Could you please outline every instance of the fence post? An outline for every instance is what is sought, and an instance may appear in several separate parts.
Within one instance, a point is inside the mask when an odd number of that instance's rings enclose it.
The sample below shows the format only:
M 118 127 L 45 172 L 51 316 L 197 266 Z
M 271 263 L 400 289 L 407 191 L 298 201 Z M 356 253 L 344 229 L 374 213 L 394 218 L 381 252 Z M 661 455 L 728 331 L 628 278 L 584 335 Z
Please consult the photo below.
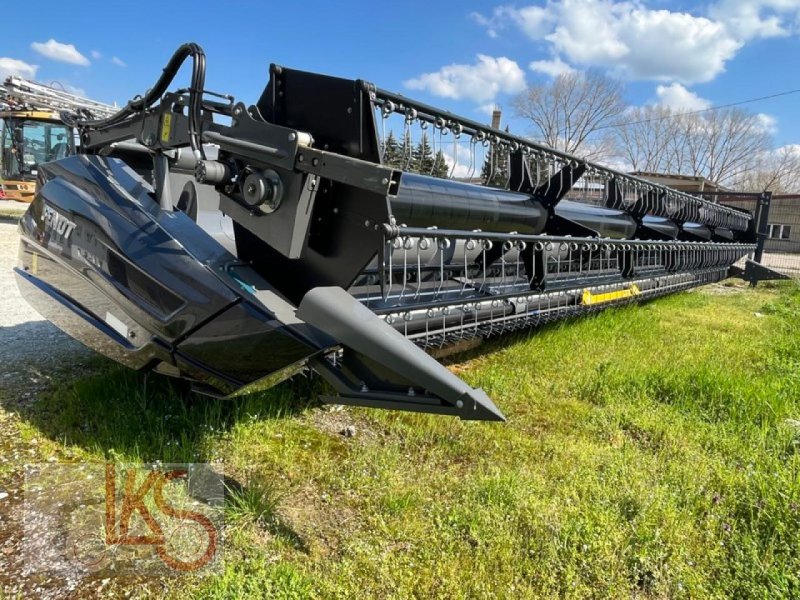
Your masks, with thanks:
M 757 263 L 761 264 L 767 235 L 769 212 L 771 202 L 772 192 L 768 191 L 763 191 L 758 198 L 758 204 L 755 217 L 756 237 L 756 247 L 753 260 Z

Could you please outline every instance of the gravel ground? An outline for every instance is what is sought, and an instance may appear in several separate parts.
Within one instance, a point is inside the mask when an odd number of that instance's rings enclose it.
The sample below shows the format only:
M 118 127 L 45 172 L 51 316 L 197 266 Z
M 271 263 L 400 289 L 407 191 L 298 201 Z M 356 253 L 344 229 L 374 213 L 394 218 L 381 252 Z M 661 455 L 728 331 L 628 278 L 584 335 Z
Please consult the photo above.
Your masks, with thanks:
M 47 386 L 49 378 L 62 365 L 65 358 L 69 358 L 69 362 L 84 361 L 91 353 L 88 349 L 62 332 L 39 315 L 20 295 L 12 269 L 16 266 L 19 240 L 16 223 L 0 222 L 0 330 L 0 364 L 2 368 L 0 387 L 13 400 L 23 402 Z
M 28 204 L 9 200 L 4 200 L 0 199 L 0 218 L 13 218 L 21 216 L 27 210 Z
M 67 336 L 33 310 L 19 294 L 12 268 L 16 265 L 19 239 L 15 222 L 0 219 L 0 329 L 0 598 L 60 598 L 77 595 L 93 595 L 86 589 L 64 589 L 35 577 L 25 576 L 22 517 L 23 499 L 23 471 L 25 463 L 53 462 L 59 459 L 45 451 L 36 438 L 22 439 L 21 430 L 26 414 L 35 409 L 37 397 L 69 372 L 80 372 L 76 367 L 85 365 L 93 352 Z

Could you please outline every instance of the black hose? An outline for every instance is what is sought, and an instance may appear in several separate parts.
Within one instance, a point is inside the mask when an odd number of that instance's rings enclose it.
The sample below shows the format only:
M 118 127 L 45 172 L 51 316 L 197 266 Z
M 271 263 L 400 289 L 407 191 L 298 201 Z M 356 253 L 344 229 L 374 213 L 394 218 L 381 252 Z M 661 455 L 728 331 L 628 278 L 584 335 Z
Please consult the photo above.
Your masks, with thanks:
M 144 96 L 137 96 L 132 99 L 118 112 L 104 119 L 73 119 L 73 123 L 68 123 L 83 129 L 102 129 L 120 124 L 136 113 L 146 110 L 156 103 L 168 89 L 186 59 L 192 56 L 193 66 L 189 97 L 188 126 L 191 149 L 203 159 L 205 158 L 200 135 L 200 124 L 202 105 L 202 94 L 205 82 L 205 54 L 201 47 L 194 43 L 185 43 L 180 46 L 171 57 L 154 86 L 147 91 Z

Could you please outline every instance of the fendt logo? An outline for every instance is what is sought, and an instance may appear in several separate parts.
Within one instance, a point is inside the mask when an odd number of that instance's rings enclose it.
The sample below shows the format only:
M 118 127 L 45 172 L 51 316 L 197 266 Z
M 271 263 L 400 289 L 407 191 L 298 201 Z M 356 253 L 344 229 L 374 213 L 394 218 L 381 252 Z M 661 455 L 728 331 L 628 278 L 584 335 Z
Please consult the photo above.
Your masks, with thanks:
M 49 206 L 44 206 L 44 223 L 45 229 L 52 233 L 62 236 L 65 241 L 68 240 L 76 226 L 76 224 Z

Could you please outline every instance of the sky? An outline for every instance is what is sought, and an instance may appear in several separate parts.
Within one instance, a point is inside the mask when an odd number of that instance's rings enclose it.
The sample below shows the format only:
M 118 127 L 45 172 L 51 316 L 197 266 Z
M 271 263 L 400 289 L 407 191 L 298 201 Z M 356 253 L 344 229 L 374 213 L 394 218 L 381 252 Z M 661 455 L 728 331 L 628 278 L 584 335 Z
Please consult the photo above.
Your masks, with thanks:
M 499 105 L 512 132 L 523 135 L 531 133 L 525 122 L 513 115 L 511 99 L 528 85 L 545 82 L 561 72 L 594 68 L 625 81 L 626 99 L 631 105 L 662 104 L 689 111 L 799 89 L 800 75 L 795 65 L 800 54 L 800 0 L 719 0 L 704 4 L 683 2 L 608 0 L 557 0 L 511 3 L 460 1 L 357 2 L 345 0 L 324 2 L 205 2 L 67 2 L 13 3 L 3 11 L 4 30 L 0 40 L 0 77 L 15 74 L 47 83 L 54 81 L 94 99 L 121 104 L 152 86 L 174 50 L 185 41 L 199 42 L 207 54 L 207 89 L 229 94 L 248 104 L 256 102 L 267 81 L 269 63 L 352 78 L 361 78 L 476 120 L 488 120 L 491 106 Z M 760 116 L 778 146 L 800 143 L 800 93 L 743 105 Z M 188 85 L 188 67 L 181 75 L 180 86 Z

